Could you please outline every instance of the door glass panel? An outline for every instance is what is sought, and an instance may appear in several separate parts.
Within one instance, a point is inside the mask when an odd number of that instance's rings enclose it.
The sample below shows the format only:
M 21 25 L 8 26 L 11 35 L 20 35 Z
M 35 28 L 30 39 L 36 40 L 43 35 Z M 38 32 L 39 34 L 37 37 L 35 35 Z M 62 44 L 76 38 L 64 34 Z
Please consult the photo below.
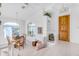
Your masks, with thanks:
M 12 37 L 15 37 L 19 35 L 20 33 L 20 31 L 19 24 L 10 22 L 6 23 L 4 25 L 4 38 L 6 39 L 7 38 L 12 39 Z

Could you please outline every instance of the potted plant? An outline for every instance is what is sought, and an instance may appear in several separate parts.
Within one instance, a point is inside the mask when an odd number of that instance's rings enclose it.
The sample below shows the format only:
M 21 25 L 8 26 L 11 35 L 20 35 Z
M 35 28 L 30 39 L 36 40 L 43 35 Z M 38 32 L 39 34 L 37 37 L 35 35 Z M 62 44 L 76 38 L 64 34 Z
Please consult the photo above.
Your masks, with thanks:
M 51 18 L 52 16 L 50 12 L 46 12 L 45 11 L 44 16 L 47 16 Z

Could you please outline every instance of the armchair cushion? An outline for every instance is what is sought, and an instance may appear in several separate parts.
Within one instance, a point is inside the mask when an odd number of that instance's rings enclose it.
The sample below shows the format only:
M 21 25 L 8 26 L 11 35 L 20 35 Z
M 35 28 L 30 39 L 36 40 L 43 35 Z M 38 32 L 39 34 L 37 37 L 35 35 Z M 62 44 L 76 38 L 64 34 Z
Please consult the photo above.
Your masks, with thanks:
M 43 48 L 46 47 L 46 42 L 42 41 L 38 41 L 36 45 L 36 49 L 38 50 Z

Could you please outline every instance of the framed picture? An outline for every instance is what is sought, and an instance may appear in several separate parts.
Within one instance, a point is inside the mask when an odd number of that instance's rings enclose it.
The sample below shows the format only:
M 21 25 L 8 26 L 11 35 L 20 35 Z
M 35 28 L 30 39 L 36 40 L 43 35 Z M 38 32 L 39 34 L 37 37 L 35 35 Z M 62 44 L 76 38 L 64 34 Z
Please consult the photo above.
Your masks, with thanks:
M 43 32 L 42 31 L 42 27 L 38 27 L 38 34 L 42 34 Z

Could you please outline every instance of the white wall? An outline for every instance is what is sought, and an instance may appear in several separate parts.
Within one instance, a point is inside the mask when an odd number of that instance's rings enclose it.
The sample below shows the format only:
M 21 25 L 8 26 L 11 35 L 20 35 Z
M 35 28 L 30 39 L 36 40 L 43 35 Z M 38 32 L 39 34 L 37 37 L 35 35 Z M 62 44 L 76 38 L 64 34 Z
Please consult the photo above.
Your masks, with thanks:
M 75 7 L 71 9 L 71 15 L 70 13 L 71 18 L 70 16 L 71 23 L 70 32 L 71 38 L 70 36 L 70 41 L 74 43 L 78 43 L 79 45 L 79 5 L 76 5 Z
M 36 24 L 37 27 L 43 27 L 43 34 L 46 35 L 46 29 L 47 31 L 46 26 L 46 20 L 47 18 L 41 14 L 39 13 L 41 12 L 37 12 L 32 16 L 34 17 L 28 17 L 30 18 L 26 20 L 26 34 L 27 32 L 27 24 L 31 22 L 35 24 Z

